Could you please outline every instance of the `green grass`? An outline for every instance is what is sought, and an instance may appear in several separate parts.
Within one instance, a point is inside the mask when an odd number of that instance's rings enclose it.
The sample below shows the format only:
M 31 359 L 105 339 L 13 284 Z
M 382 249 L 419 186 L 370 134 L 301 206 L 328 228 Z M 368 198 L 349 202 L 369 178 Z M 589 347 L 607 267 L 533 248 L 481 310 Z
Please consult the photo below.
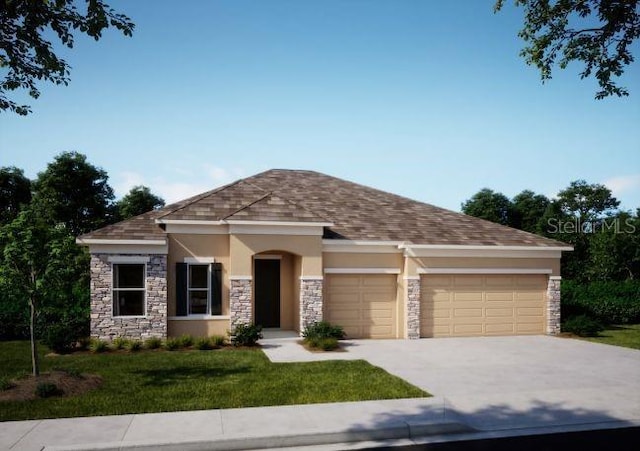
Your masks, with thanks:
M 636 324 L 634 325 L 629 325 L 609 326 L 596 337 L 585 337 L 584 339 L 589 341 L 613 345 L 637 349 L 640 349 L 640 324 Z
M 261 350 L 231 350 L 170 352 L 166 351 L 150 351 L 137 353 L 75 354 L 41 358 L 43 372 L 55 367 L 102 375 L 105 383 L 98 389 L 77 397 L 44 399 L 20 402 L 0 402 L 0 421 L 46 418 L 207 409 L 387 399 L 430 396 L 425 392 L 365 361 L 328 361 L 301 363 L 271 363 Z M 12 377 L 30 372 L 29 342 L 0 342 L 0 377 Z M 44 346 L 39 346 L 41 356 L 45 353 Z

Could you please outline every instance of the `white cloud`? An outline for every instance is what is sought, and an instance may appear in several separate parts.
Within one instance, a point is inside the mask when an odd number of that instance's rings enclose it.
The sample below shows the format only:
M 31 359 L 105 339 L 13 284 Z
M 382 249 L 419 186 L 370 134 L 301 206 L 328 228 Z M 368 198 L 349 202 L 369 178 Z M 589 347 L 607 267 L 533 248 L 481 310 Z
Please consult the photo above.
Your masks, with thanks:
M 614 196 L 618 196 L 624 193 L 640 188 L 640 174 L 633 175 L 627 175 L 614 177 L 604 181 L 604 185 L 606 185 L 612 192 Z
M 129 171 L 120 173 L 115 179 L 114 189 L 118 199 L 126 194 L 133 186 L 140 185 L 148 186 L 152 192 L 160 196 L 169 204 L 210 190 L 238 179 L 244 177 L 247 172 L 240 168 L 227 169 L 207 164 L 198 167 L 187 170 L 180 168 L 173 168 L 170 174 L 146 177 L 138 173 Z

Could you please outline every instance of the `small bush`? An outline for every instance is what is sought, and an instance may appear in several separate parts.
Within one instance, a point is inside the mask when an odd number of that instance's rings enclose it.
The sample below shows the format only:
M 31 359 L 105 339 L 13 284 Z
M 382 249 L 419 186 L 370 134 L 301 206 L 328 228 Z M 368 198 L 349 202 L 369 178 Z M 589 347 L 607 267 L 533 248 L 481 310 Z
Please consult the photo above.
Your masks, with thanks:
M 79 339 L 77 343 L 77 348 L 80 350 L 85 350 L 89 349 L 89 346 L 91 341 L 89 337 L 83 337 Z
M 148 349 L 157 349 L 161 347 L 162 345 L 162 341 L 163 340 L 158 337 L 149 337 L 145 342 L 145 347 Z
M 51 382 L 41 382 L 37 384 L 35 392 L 38 397 L 42 398 L 46 398 L 54 396 L 60 394 L 60 390 L 58 389 L 57 385 Z
M 305 339 L 308 338 L 334 338 L 337 340 L 343 339 L 346 336 L 342 327 L 337 325 L 333 325 L 328 322 L 324 321 L 320 321 L 307 326 L 304 328 L 302 335 Z
M 169 338 L 165 341 L 164 345 L 165 349 L 171 351 L 177 350 L 181 347 L 181 343 L 179 339 L 177 338 Z
M 604 330 L 602 324 L 586 315 L 579 315 L 567 319 L 562 325 L 562 331 L 572 333 L 579 336 L 586 337 L 597 336 L 600 331 Z
M 112 341 L 111 345 L 114 350 L 120 350 L 124 349 L 128 347 L 130 342 L 131 341 L 126 338 L 122 337 L 117 337 Z
M 130 340 L 126 345 L 126 349 L 130 352 L 136 352 L 140 351 L 143 347 L 143 342 L 139 340 Z
M 339 347 L 338 340 L 333 337 L 314 337 L 310 338 L 305 338 L 304 341 L 309 347 L 316 349 L 320 349 L 324 351 L 331 351 L 336 349 Z
M 238 324 L 230 333 L 230 339 L 231 343 L 235 346 L 255 346 L 258 340 L 263 338 L 262 332 L 262 326 L 258 325 L 252 325 Z
M 218 335 L 214 335 L 210 337 L 210 338 L 212 345 L 217 348 L 222 347 L 225 345 L 226 339 L 224 336 Z
M 203 337 L 196 339 L 194 345 L 196 349 L 201 350 L 209 350 L 213 349 L 213 346 L 211 340 L 207 337 Z
M 186 348 L 191 347 L 194 343 L 194 339 L 191 335 L 185 334 L 184 334 L 178 339 L 179 341 L 180 347 Z
M 90 352 L 95 353 L 102 353 L 108 351 L 109 347 L 108 343 L 105 341 L 98 339 L 91 339 L 89 346 L 89 348 Z
M 4 377 L 0 377 L 0 391 L 4 391 L 9 389 L 13 387 L 14 386 L 13 384 L 8 378 Z
M 49 324 L 42 332 L 42 342 L 53 351 L 59 354 L 66 354 L 72 352 L 75 348 L 76 343 L 78 339 L 76 329 L 64 322 Z
M 582 315 L 587 315 L 605 324 L 626 324 L 640 322 L 640 281 L 635 280 L 602 282 L 598 281 L 586 284 L 568 280 L 561 283 L 561 316 L 567 318 Z

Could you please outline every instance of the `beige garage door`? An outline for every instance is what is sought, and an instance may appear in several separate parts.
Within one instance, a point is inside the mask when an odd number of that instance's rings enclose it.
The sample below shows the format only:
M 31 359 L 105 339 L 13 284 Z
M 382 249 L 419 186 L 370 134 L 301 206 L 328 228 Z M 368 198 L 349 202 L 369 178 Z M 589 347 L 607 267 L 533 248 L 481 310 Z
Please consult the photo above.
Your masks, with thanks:
M 545 334 L 546 296 L 547 277 L 543 275 L 423 275 L 421 281 L 421 336 L 426 337 L 505 335 L 532 334 Z
M 376 274 L 361 275 L 331 274 L 325 277 L 325 307 L 324 318 L 330 322 L 342 326 L 349 338 L 396 338 L 396 318 L 397 304 L 396 300 L 397 280 L 396 275 Z

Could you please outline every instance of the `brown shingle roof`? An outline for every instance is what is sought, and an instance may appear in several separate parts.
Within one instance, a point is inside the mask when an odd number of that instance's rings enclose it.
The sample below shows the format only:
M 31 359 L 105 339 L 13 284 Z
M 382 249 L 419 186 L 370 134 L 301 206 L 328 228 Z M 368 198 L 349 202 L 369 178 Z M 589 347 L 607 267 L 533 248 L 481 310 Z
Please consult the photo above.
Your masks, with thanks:
M 382 241 L 404 241 L 415 244 L 534 246 L 566 246 L 560 242 L 490 222 L 312 171 L 275 169 L 267 171 L 163 208 L 87 234 L 81 238 L 140 239 L 157 239 L 165 234 L 155 221 L 158 217 L 167 220 L 201 220 L 216 221 L 228 219 L 262 221 L 312 222 L 330 222 L 335 225 L 325 229 L 325 238 Z

